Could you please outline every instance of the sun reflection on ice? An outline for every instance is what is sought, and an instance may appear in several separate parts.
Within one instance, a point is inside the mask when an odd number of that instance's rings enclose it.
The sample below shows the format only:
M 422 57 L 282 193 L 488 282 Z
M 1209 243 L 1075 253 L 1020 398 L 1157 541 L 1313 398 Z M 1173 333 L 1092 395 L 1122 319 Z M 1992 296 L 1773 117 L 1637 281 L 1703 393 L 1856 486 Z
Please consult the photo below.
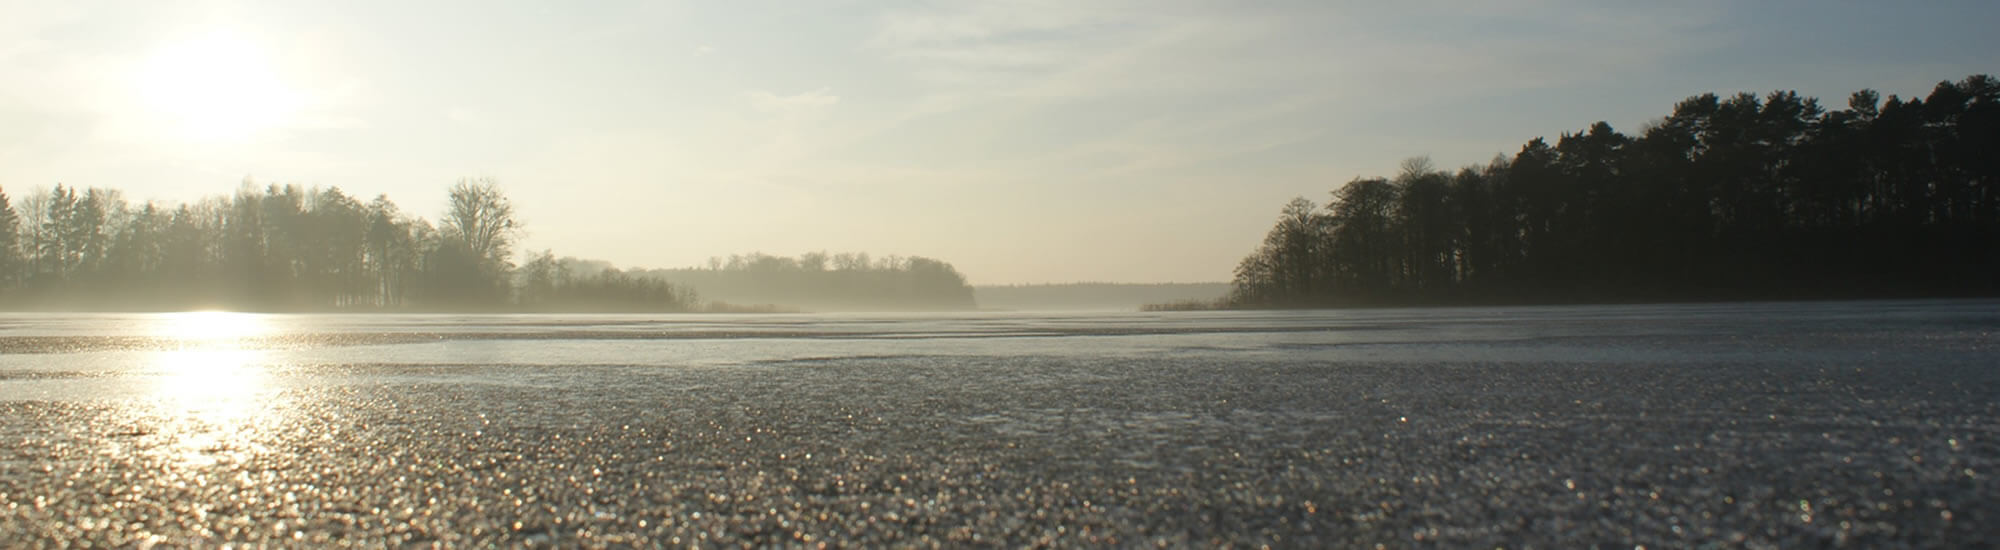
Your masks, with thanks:
M 153 431 L 163 444 L 155 450 L 172 462 L 190 466 L 205 466 L 224 461 L 242 461 L 266 452 L 261 435 L 279 424 L 284 408 L 272 383 L 267 351 L 257 347 L 257 338 L 271 333 L 270 325 L 262 315 L 221 312 L 197 312 L 163 315 L 154 333 L 167 342 L 149 358 L 147 370 L 156 381 L 150 389 L 158 419 Z
M 218 311 L 198 311 L 192 312 L 167 314 L 160 316 L 154 330 L 156 336 L 170 340 L 184 348 L 190 345 L 204 345 L 237 349 L 245 347 L 248 340 L 269 334 L 273 330 L 265 315 Z

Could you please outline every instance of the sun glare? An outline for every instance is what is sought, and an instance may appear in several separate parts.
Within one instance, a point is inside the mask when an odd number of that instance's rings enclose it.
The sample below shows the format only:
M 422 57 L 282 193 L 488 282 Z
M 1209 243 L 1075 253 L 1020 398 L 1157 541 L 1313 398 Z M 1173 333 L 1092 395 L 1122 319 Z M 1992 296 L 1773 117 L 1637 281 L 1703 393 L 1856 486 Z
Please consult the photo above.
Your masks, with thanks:
M 139 93 L 150 112 L 157 116 L 181 138 L 206 142 L 247 140 L 266 130 L 286 123 L 301 106 L 301 95 L 282 81 L 268 52 L 255 43 L 233 34 L 212 33 L 189 39 L 168 43 L 156 48 L 141 70 L 138 81 Z
M 153 388 L 155 411 L 162 414 L 155 425 L 158 435 L 166 444 L 155 449 L 155 453 L 174 463 L 192 466 L 205 466 L 224 460 L 240 460 L 264 452 L 260 432 L 279 420 L 286 407 L 276 399 L 276 390 L 268 382 L 261 351 L 234 349 L 161 350 L 155 354 L 153 365 L 156 382 Z
M 255 339 L 273 332 L 265 315 L 209 311 L 159 315 L 152 332 L 169 343 L 151 354 L 149 371 L 154 377 L 154 411 L 161 414 L 154 428 L 164 444 L 155 451 L 171 462 L 193 466 L 210 465 L 222 460 L 240 460 L 263 452 L 260 431 L 279 421 L 285 409 L 269 379 L 266 353 Z
M 161 317 L 155 331 L 158 336 L 169 339 L 180 345 L 197 344 L 235 348 L 239 346 L 241 340 L 263 336 L 271 330 L 263 315 L 218 311 L 191 312 L 168 314 Z

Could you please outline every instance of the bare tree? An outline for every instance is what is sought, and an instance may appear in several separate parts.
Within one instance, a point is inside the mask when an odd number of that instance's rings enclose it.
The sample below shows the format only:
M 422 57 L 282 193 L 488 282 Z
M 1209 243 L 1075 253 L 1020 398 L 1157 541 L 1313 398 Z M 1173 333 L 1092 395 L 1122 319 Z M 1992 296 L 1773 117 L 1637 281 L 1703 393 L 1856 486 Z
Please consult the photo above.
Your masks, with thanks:
M 449 189 L 449 207 L 443 221 L 445 235 L 460 242 L 473 257 L 478 259 L 488 267 L 506 268 L 514 240 L 520 229 L 510 202 L 498 188 L 497 183 L 490 177 L 462 178 Z

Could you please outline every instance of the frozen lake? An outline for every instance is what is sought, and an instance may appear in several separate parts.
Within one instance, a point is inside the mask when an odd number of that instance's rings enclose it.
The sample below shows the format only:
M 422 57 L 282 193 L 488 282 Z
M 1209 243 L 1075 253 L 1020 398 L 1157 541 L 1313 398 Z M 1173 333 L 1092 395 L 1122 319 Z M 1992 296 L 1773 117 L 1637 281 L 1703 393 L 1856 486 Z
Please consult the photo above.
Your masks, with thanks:
M 1666 545 L 1992 544 L 2000 422 L 2000 301 L 1902 301 L 1256 312 L 747 315 L 420 315 L 2 314 L 0 330 L 0 539 L 25 541 L 91 540 L 106 543 L 556 543 L 589 545 L 886 543 L 1218 544 Z

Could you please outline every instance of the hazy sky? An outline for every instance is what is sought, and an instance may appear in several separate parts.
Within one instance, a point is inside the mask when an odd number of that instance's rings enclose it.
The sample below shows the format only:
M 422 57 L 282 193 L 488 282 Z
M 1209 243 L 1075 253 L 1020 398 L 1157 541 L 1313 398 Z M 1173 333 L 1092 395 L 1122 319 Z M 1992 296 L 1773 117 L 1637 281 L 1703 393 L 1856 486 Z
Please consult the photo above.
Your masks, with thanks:
M 1689 94 L 1796 89 L 1838 107 L 1857 88 L 1921 97 L 1939 80 L 2000 71 L 2000 2 L 1691 1 L 1239 2 L 1130 1 L 962 2 L 278 2 L 0 2 L 0 186 L 13 196 L 57 183 L 122 189 L 134 200 L 181 201 L 233 191 L 242 179 L 339 187 L 365 199 L 385 192 L 409 212 L 437 219 L 446 186 L 460 176 L 494 176 L 513 199 L 528 228 L 524 247 L 642 267 L 681 267 L 734 253 L 826 250 L 925 255 L 953 262 L 977 284 L 1070 281 L 1220 281 L 1257 244 L 1284 202 L 1295 195 L 1323 201 L 1334 187 L 1356 176 L 1391 175 L 1402 158 L 1429 154 L 1443 168 L 1483 162 L 1536 136 L 1552 137 L 1602 119 L 1630 133 Z

